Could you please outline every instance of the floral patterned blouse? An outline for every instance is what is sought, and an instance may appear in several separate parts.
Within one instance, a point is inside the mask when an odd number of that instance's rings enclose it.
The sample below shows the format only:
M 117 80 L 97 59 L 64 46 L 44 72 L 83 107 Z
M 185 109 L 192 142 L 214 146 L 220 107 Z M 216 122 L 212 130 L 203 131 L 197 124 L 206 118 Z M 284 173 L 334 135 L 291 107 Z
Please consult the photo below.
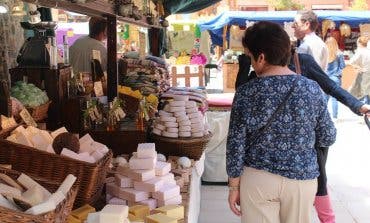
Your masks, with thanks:
M 321 90 L 317 83 L 299 75 L 284 75 L 280 76 L 268 76 L 251 80 L 238 88 L 233 101 L 227 144 L 227 174 L 233 178 L 241 176 L 245 166 L 267 171 L 271 173 L 292 179 L 302 180 L 318 178 L 319 174 L 315 147 L 327 147 L 333 144 L 336 138 L 336 130 L 327 110 L 326 103 Z M 282 102 L 294 83 L 296 78 L 298 78 L 291 96 L 285 105 L 266 130 L 260 135 L 254 144 L 248 147 L 248 142 L 252 133 L 266 125 L 269 118 Z

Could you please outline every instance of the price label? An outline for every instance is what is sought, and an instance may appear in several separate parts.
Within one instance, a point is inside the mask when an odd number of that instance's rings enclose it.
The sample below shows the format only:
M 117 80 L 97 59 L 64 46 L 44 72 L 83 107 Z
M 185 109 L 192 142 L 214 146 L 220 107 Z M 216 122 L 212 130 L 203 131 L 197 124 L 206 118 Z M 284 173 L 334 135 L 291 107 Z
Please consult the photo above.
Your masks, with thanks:
M 22 119 L 26 124 L 26 125 L 30 126 L 37 127 L 37 124 L 36 123 L 30 114 L 27 109 L 23 109 L 20 113 L 20 115 Z
M 94 90 L 96 97 L 99 97 L 104 95 L 102 83 L 101 81 L 97 81 L 99 82 L 94 82 Z

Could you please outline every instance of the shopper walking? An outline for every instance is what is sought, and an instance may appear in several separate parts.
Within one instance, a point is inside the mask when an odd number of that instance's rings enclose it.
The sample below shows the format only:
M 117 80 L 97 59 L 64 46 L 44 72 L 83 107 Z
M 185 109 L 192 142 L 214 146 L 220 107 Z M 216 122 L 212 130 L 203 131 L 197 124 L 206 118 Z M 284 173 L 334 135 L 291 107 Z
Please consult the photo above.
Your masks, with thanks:
M 246 53 L 251 59 L 251 63 L 258 77 L 237 88 L 232 108 L 227 147 L 227 170 L 229 177 L 229 204 L 232 211 L 236 214 L 241 216 L 243 223 L 309 223 L 311 210 L 317 189 L 317 178 L 319 174 L 315 144 L 322 147 L 327 147 L 334 143 L 336 131 L 326 108 L 326 102 L 318 84 L 292 72 L 287 66 L 290 56 L 290 43 L 288 35 L 279 25 L 268 22 L 259 22 L 247 29 L 243 41 Z M 237 207 L 239 203 L 241 210 Z

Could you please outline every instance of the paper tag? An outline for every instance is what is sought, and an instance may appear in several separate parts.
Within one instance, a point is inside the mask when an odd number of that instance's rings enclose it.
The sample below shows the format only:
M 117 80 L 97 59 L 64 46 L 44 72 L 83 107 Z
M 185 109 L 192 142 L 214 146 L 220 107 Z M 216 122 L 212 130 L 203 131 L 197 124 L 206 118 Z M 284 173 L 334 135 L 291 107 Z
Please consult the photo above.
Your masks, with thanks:
M 99 50 L 92 50 L 93 56 L 92 54 L 93 58 L 94 59 L 95 59 L 99 61 L 101 64 L 101 55 Z
M 94 88 L 95 96 L 98 97 L 102 96 L 104 95 L 102 83 L 101 81 L 97 81 L 99 82 L 94 82 Z
M 36 123 L 30 114 L 27 109 L 23 109 L 20 113 L 20 115 L 22 119 L 26 124 L 26 125 L 30 126 L 37 127 L 37 124 Z

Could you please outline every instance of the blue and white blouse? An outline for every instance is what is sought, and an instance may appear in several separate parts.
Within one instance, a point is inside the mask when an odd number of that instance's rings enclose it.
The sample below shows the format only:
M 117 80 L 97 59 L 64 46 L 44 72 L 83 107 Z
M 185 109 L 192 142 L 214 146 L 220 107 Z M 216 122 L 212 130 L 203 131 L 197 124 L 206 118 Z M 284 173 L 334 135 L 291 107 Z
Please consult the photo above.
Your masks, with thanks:
M 241 176 L 244 166 L 251 167 L 266 171 L 292 179 L 302 180 L 318 178 L 319 174 L 315 147 L 327 147 L 333 144 L 336 138 L 336 130 L 327 110 L 326 101 L 318 84 L 300 75 L 285 75 L 281 76 L 268 76 L 251 80 L 238 88 L 233 101 L 227 144 L 227 174 L 233 178 Z M 253 145 L 247 148 L 248 142 L 252 133 L 266 125 L 269 118 L 282 102 L 292 86 L 296 78 L 299 78 L 289 100 L 267 129 L 262 134 Z

